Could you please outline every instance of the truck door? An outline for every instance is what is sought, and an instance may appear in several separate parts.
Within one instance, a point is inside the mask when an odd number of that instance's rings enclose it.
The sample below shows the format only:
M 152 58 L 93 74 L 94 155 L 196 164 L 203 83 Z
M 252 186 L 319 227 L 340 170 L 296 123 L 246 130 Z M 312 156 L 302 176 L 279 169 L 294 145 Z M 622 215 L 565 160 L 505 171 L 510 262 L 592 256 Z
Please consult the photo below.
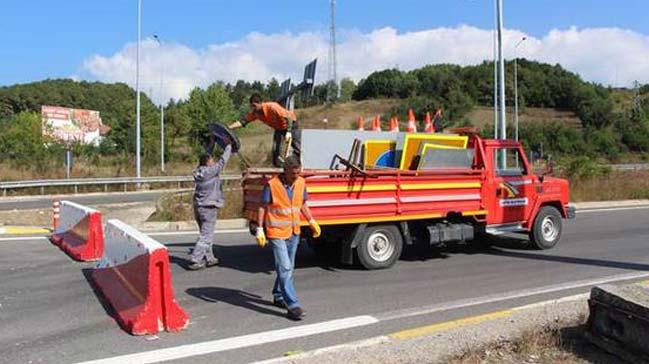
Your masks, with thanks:
M 530 170 L 525 160 L 521 155 L 521 150 L 516 147 L 495 147 L 492 154 L 494 171 L 494 178 L 489 184 L 487 193 L 490 194 L 490 212 L 488 216 L 488 224 L 506 224 L 517 225 L 523 222 L 528 214 L 535 200 L 534 177 Z

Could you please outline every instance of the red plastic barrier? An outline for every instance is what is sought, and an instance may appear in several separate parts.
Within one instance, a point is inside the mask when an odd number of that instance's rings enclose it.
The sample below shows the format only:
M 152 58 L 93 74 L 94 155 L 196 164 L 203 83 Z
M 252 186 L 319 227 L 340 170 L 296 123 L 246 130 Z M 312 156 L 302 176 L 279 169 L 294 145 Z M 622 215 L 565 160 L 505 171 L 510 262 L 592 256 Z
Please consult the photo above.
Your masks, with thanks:
M 57 227 L 50 238 L 51 242 L 58 246 L 71 257 L 76 260 L 83 261 L 92 261 L 99 260 L 103 253 L 103 234 L 101 212 L 69 201 L 61 201 L 60 208 L 60 219 Z
M 112 219 L 108 221 L 105 227 L 106 246 L 104 255 L 96 268 L 91 273 L 92 280 L 98 290 L 114 310 L 115 318 L 122 328 L 133 335 L 155 334 L 161 330 L 178 331 L 186 327 L 189 321 L 189 316 L 178 304 L 174 297 L 167 249 L 163 245 L 121 221 Z

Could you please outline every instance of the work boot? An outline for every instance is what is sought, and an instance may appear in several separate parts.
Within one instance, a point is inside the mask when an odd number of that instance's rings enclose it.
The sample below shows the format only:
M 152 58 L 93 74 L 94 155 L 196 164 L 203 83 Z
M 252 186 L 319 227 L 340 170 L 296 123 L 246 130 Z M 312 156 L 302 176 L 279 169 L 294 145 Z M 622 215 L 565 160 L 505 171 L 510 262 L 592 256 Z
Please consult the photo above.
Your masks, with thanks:
M 206 263 L 204 262 L 193 262 L 187 267 L 190 271 L 191 270 L 195 271 L 203 269 L 206 267 Z
M 285 309 L 286 307 L 287 309 L 285 301 L 283 299 L 279 299 L 275 298 L 273 300 L 273 305 L 279 308 Z
M 304 310 L 300 307 L 297 307 L 293 308 L 288 308 L 287 317 L 292 320 L 297 321 L 301 320 L 305 315 L 305 314 Z
M 208 259 L 207 259 L 205 264 L 207 268 L 215 266 L 221 263 L 219 259 L 215 257 L 216 258 Z

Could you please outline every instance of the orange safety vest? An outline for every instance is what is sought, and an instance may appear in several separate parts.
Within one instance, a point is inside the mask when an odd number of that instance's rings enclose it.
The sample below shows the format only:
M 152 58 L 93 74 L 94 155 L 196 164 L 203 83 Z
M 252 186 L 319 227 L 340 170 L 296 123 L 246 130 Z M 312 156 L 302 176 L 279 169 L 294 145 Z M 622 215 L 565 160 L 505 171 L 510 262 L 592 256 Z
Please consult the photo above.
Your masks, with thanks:
M 265 218 L 266 234 L 268 238 L 279 239 L 287 239 L 293 234 L 300 235 L 300 216 L 303 203 L 305 184 L 305 178 L 299 177 L 294 181 L 292 199 L 289 200 L 287 192 L 282 182 L 279 177 L 274 177 L 268 183 L 272 198 L 271 204 L 267 206 Z

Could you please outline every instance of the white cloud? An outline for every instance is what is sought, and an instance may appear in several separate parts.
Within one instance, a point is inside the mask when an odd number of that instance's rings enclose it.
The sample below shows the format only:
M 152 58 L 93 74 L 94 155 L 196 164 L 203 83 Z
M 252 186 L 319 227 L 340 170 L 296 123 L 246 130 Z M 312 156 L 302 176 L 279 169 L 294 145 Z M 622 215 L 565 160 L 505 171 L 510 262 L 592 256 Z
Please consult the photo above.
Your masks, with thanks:
M 194 86 L 204 87 L 215 81 L 233 82 L 239 79 L 268 81 L 273 76 L 280 81 L 288 77 L 300 81 L 304 65 L 314 58 L 319 58 L 317 82 L 325 81 L 327 73 L 328 34 L 308 33 L 285 33 L 271 34 L 251 33 L 240 40 L 194 49 L 178 43 L 165 43 L 160 45 L 150 38 L 141 43 L 141 88 L 152 95 L 155 100 L 186 97 Z M 338 47 L 338 76 L 358 80 L 377 70 L 395 67 L 406 70 L 437 63 L 476 64 L 492 57 L 493 47 L 491 30 L 462 25 L 454 28 L 443 28 L 401 33 L 389 27 L 366 33 L 355 31 L 343 31 Z M 589 28 L 582 29 L 574 28 L 551 31 L 540 39 L 516 30 L 506 30 L 503 36 L 506 57 L 513 57 L 513 47 L 524 35 L 529 39 L 518 48 L 519 56 L 549 63 L 559 63 L 569 70 L 579 73 L 585 80 L 607 84 L 628 86 L 635 80 L 649 83 L 649 37 L 633 31 L 614 28 Z M 84 61 L 83 68 L 90 78 L 108 82 L 123 82 L 135 86 L 136 43 L 128 43 L 121 50 L 110 56 L 95 55 Z M 164 92 L 160 93 L 160 75 L 164 75 Z

